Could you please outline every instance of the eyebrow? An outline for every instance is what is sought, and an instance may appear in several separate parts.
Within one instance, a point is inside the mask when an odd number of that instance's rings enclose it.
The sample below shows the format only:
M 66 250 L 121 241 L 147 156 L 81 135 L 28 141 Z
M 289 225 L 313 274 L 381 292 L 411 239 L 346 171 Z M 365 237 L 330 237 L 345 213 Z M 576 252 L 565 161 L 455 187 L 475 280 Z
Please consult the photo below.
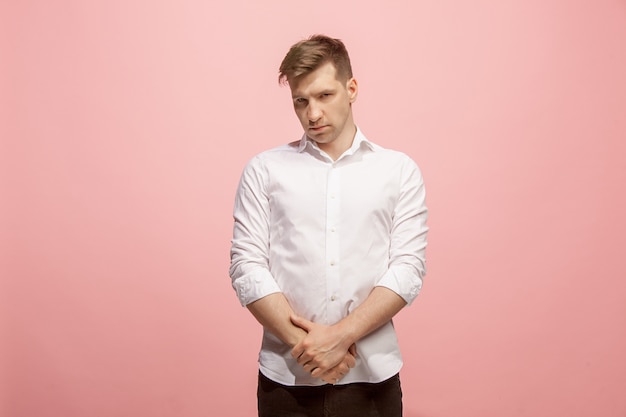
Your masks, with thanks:
M 318 96 L 324 94 L 332 93 L 336 93 L 337 90 L 336 89 L 328 88 L 312 94 L 310 95 L 314 96 Z M 303 94 L 298 94 L 298 92 L 297 92 L 293 94 L 292 95 L 292 99 L 301 98 L 305 98 L 305 95 Z

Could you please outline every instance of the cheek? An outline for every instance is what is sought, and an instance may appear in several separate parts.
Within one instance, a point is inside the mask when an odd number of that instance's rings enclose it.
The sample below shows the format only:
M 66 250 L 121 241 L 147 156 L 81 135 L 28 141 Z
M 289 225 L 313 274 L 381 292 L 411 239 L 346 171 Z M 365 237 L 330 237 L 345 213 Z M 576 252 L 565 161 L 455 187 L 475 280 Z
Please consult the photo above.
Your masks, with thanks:
M 332 114 L 334 114 L 336 118 L 342 118 L 347 114 L 345 106 L 341 104 L 337 104 L 330 110 Z

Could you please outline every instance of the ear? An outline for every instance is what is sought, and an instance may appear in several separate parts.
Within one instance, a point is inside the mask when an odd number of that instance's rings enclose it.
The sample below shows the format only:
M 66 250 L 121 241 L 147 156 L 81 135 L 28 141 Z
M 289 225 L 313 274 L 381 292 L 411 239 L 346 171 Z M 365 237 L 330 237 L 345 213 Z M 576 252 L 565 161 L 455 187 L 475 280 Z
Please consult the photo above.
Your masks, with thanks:
M 348 92 L 350 103 L 354 103 L 356 101 L 358 94 L 358 85 L 357 80 L 353 77 L 348 80 L 346 84 L 346 88 Z

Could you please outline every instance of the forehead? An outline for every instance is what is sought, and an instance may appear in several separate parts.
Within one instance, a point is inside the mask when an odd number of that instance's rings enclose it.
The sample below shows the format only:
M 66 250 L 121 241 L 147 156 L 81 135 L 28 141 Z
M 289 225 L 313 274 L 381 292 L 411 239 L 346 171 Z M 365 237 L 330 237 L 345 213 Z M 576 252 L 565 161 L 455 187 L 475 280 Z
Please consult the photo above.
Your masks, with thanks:
M 335 67 L 331 62 L 327 62 L 308 74 L 303 75 L 294 79 L 289 80 L 289 85 L 293 96 L 297 95 L 314 94 L 321 91 L 329 89 L 335 89 L 341 86 L 342 84 L 337 78 L 337 71 Z

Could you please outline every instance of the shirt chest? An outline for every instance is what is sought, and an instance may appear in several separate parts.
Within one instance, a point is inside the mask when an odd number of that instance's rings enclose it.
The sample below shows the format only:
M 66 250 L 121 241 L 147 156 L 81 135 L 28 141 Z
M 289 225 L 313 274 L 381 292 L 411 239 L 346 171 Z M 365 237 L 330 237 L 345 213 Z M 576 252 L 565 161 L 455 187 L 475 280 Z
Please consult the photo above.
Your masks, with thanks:
M 307 226 L 316 223 L 325 223 L 329 216 L 341 223 L 361 223 L 368 220 L 391 222 L 394 208 L 399 196 L 399 168 L 382 163 L 374 158 L 367 158 L 358 160 L 332 164 L 313 161 L 296 160 L 292 163 L 284 163 L 271 166 L 267 187 L 271 220 L 274 224 L 284 222 L 297 226 Z

